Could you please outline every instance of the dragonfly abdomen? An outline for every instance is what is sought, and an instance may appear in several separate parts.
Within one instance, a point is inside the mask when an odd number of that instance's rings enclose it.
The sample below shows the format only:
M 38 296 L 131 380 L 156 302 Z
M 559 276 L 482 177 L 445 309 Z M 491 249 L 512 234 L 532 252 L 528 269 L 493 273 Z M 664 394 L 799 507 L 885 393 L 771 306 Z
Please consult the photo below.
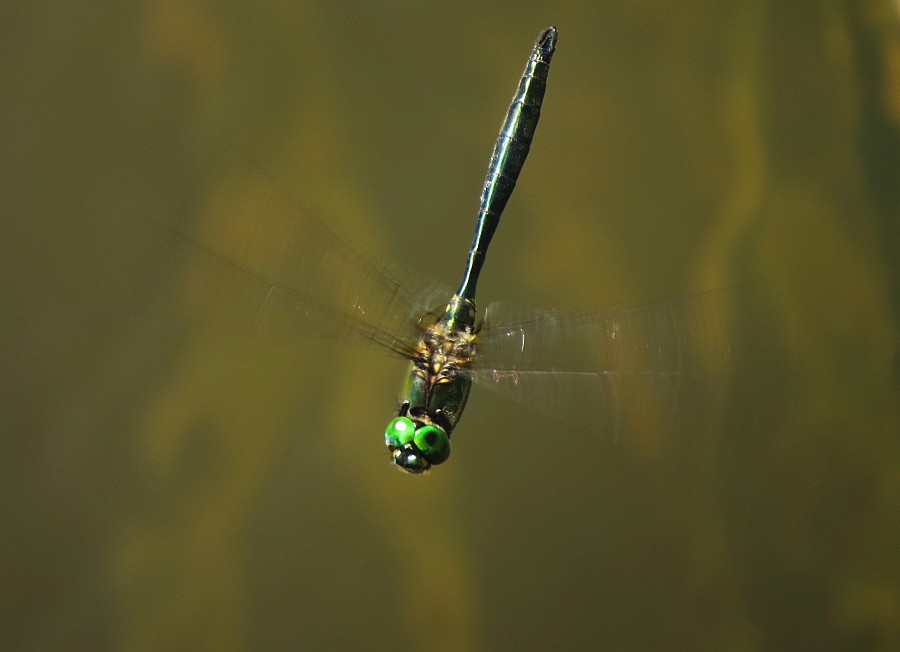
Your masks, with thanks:
M 494 148 L 482 191 L 474 239 L 469 252 L 465 274 L 457 294 L 461 297 L 473 299 L 478 278 L 491 240 L 499 224 L 500 217 L 516 185 L 517 180 L 528 155 L 539 118 L 551 61 L 557 42 L 557 32 L 555 27 L 549 27 L 538 36 L 507 113 Z

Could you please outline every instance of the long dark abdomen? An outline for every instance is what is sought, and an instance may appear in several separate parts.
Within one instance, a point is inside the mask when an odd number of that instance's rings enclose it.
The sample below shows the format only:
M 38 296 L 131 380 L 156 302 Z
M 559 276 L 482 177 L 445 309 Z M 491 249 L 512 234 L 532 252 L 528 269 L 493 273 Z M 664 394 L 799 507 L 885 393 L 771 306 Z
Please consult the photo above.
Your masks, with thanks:
M 474 300 L 477 281 L 491 240 L 529 152 L 539 117 L 549 71 L 549 65 L 557 43 L 557 32 L 555 27 L 549 27 L 540 34 L 534 46 L 496 142 L 482 191 L 473 244 L 469 252 L 465 274 L 457 294 L 461 297 Z

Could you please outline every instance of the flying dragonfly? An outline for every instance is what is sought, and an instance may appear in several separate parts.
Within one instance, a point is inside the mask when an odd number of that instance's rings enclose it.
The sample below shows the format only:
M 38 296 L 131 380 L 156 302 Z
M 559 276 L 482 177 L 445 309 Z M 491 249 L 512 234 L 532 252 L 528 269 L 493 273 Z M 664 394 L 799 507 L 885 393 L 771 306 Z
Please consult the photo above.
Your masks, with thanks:
M 490 243 L 525 162 L 538 122 L 550 67 L 557 44 L 557 29 L 551 26 L 540 33 L 532 49 L 497 139 L 481 194 L 475 232 L 461 283 L 455 292 L 418 274 L 413 276 L 347 243 L 322 221 L 298 209 L 294 201 L 266 177 L 222 183 L 199 226 L 177 228 L 197 260 L 205 260 L 205 275 L 194 283 L 196 302 L 226 307 L 230 316 L 255 335 L 296 338 L 322 334 L 373 343 L 410 361 L 397 408 L 383 435 L 392 462 L 403 471 L 418 475 L 449 459 L 451 438 L 464 411 L 473 383 L 511 398 L 569 425 L 613 442 L 630 437 L 650 437 L 675 423 L 703 417 L 717 399 L 718 377 L 730 352 L 727 323 L 729 292 L 722 290 L 663 302 L 575 313 L 491 303 L 479 319 L 475 301 L 476 287 Z M 551 447 L 556 454 L 575 454 L 561 439 Z M 205 233 L 202 223 L 215 225 Z

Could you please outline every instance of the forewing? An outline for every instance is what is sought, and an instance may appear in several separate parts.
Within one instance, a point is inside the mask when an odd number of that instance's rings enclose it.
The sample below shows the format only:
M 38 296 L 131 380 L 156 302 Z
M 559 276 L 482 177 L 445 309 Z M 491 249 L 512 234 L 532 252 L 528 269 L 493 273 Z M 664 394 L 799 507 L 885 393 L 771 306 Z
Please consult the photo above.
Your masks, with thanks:
M 265 174 L 246 165 L 224 165 L 220 175 L 209 183 L 195 212 L 167 225 L 171 245 L 184 269 L 180 295 L 187 313 L 210 325 L 282 341 L 312 335 L 372 341 L 410 358 L 419 332 L 418 322 L 424 314 L 444 304 L 451 294 L 444 286 L 420 275 L 406 274 L 349 244 Z

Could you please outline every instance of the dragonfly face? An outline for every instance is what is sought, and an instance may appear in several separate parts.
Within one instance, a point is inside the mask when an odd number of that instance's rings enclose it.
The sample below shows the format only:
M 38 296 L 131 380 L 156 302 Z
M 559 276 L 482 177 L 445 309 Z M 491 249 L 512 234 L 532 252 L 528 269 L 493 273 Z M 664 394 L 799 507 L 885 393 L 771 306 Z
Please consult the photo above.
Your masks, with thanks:
M 398 416 L 389 423 L 385 433 L 386 444 L 391 452 L 392 460 L 399 468 L 412 474 L 420 474 L 429 470 L 431 466 L 446 461 L 450 454 L 450 442 L 448 434 L 438 426 L 418 420 L 414 421 L 406 416 Z

